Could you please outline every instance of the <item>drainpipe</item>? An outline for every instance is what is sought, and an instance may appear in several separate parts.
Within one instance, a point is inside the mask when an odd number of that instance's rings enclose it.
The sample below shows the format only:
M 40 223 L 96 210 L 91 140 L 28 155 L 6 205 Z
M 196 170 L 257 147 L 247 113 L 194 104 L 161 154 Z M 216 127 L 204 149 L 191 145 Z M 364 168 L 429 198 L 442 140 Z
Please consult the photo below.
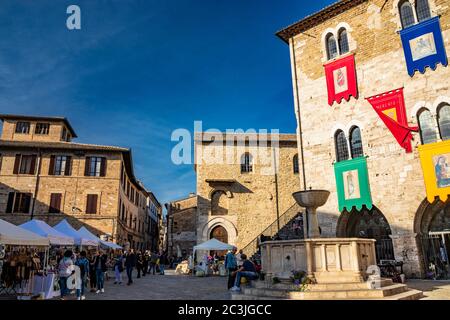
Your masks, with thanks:
M 279 199 L 278 180 L 278 171 L 276 157 L 275 153 L 275 149 L 273 146 L 272 150 L 274 161 L 274 169 L 275 187 L 276 205 L 277 223 L 277 229 L 279 234 L 280 228 L 280 222 L 279 217 L 280 219 L 279 210 Z
M 294 38 L 293 37 L 289 39 L 289 45 L 291 49 L 291 53 L 292 57 L 291 60 L 293 65 L 292 65 L 294 80 L 295 81 L 293 86 L 298 119 L 298 126 L 300 147 L 301 159 L 301 163 L 303 182 L 303 191 L 307 190 L 304 154 L 303 137 L 300 107 L 300 102 L 298 86 L 298 78 L 297 69 L 296 54 L 295 49 Z M 306 238 L 309 233 L 309 223 L 308 214 L 309 213 L 305 212 L 304 217 L 304 237 Z
M 31 212 L 30 220 L 33 220 L 34 216 L 35 204 L 37 199 L 37 195 L 39 190 L 40 177 L 41 169 L 42 157 L 42 153 L 40 148 L 38 148 L 38 166 L 36 180 L 35 188 L 34 193 L 33 201 L 32 205 Z

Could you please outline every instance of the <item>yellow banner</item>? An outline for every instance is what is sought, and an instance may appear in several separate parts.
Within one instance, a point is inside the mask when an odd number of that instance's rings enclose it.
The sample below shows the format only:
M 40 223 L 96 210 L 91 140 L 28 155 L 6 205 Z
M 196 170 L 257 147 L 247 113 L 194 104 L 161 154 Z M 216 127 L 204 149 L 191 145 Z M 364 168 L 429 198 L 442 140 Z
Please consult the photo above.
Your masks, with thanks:
M 419 146 L 419 151 L 424 177 L 427 195 L 427 199 L 430 203 L 434 202 L 437 196 L 441 201 L 446 202 L 448 197 L 450 194 L 450 141 L 445 141 L 436 143 L 423 145 Z

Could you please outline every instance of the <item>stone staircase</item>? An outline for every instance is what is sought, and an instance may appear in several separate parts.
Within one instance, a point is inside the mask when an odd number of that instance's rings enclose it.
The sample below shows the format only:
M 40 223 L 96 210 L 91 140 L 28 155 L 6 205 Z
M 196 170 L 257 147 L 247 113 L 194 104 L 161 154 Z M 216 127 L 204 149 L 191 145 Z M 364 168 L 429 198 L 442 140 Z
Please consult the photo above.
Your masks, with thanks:
M 232 300 L 417 300 L 423 298 L 423 292 L 409 288 L 404 284 L 396 284 L 390 279 L 381 279 L 381 280 L 358 283 L 326 283 L 310 285 L 306 291 L 300 291 L 292 284 L 281 283 L 273 284 L 267 281 L 253 281 L 249 286 L 242 286 L 242 293 L 232 293 Z

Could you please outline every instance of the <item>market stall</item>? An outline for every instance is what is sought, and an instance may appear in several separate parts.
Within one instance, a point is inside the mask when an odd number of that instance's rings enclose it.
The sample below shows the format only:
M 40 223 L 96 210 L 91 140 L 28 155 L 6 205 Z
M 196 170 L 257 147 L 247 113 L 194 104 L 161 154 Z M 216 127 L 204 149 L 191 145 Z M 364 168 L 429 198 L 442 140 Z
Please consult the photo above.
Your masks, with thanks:
M 43 288 L 44 296 L 45 299 L 50 299 L 59 295 L 60 293 L 58 281 L 58 276 L 56 271 L 57 261 L 57 252 L 62 248 L 73 247 L 75 243 L 74 239 L 56 230 L 43 221 L 39 220 L 32 220 L 20 225 L 20 227 L 44 237 L 48 238 L 51 246 L 47 258 L 46 264 L 48 267 L 45 273 L 35 276 L 34 288 Z
M 102 240 L 90 232 L 87 228 L 83 227 L 81 227 L 78 231 L 79 234 L 88 239 L 90 239 L 98 242 L 102 247 L 114 250 L 118 250 L 122 249 L 122 247 L 114 243 L 105 241 Z
M 16 295 L 21 298 L 30 298 L 34 293 L 42 291 L 42 287 L 38 288 L 34 287 L 36 274 L 42 274 L 45 268 L 44 262 L 46 261 L 47 250 L 50 244 L 49 240 L 34 233 L 5 221 L 0 219 L 0 268 L 1 272 L 0 279 L 0 294 Z
M 222 242 L 214 238 L 194 247 L 193 252 L 194 261 L 199 261 L 196 257 L 196 253 L 199 252 L 204 254 L 202 258 L 199 262 L 196 267 L 197 271 L 202 271 L 205 275 L 212 274 L 213 270 L 217 270 L 221 276 L 225 276 L 225 268 L 223 263 L 212 261 L 208 261 L 208 253 L 211 251 L 220 251 L 233 250 L 234 246 Z

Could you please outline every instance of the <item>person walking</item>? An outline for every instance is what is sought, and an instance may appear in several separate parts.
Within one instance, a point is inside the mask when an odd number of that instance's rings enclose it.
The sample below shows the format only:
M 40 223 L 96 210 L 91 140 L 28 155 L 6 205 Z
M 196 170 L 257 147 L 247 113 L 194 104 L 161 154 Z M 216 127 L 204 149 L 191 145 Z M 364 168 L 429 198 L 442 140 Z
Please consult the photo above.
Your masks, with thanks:
M 168 261 L 166 253 L 163 251 L 162 250 L 159 259 L 159 263 L 160 275 L 164 275 L 165 273 L 165 266 L 167 265 Z
M 149 252 L 147 251 L 146 250 L 143 256 L 143 268 L 142 266 L 143 277 L 145 277 L 148 272 L 149 264 Z
M 240 287 L 241 283 L 241 278 L 244 277 L 249 280 L 255 280 L 258 278 L 258 274 L 257 274 L 255 265 L 249 260 L 248 260 L 246 255 L 242 253 L 243 265 L 237 271 L 233 272 L 235 275 L 235 281 L 234 285 L 231 289 L 231 291 L 236 292 L 237 292 L 241 291 Z
M 236 257 L 235 255 L 237 251 L 237 247 L 233 247 L 233 249 L 227 253 L 226 257 L 225 258 L 225 267 L 228 272 L 228 289 L 231 289 L 234 285 L 235 277 L 235 273 L 234 273 L 237 269 L 237 264 Z
M 87 276 L 89 272 L 89 260 L 88 262 L 86 251 L 81 251 L 81 252 L 78 258 L 75 263 L 75 265 L 79 267 L 80 271 L 80 289 L 76 289 L 77 296 L 77 300 L 85 300 L 85 288 L 87 284 Z
M 89 276 L 90 288 L 90 292 L 96 292 L 97 281 L 96 280 L 96 271 L 94 266 L 95 260 L 96 255 L 92 255 L 89 260 Z
M 137 275 L 137 279 L 141 278 L 141 274 L 143 266 L 143 259 L 142 255 L 140 251 L 138 251 L 136 257 L 137 257 L 136 262 Z
M 127 273 L 128 281 L 127 285 L 131 285 L 133 283 L 132 276 L 133 269 L 136 265 L 136 256 L 133 249 L 129 249 L 131 250 L 127 253 L 125 261 L 126 273 Z
M 124 258 L 121 252 L 116 255 L 114 262 L 115 281 L 114 284 L 122 284 L 122 273 L 124 269 L 123 262 L 124 262 Z
M 97 288 L 96 294 L 97 293 L 104 293 L 104 274 L 107 270 L 107 256 L 99 251 L 98 251 L 95 257 L 94 266 L 96 276 Z
M 156 269 L 157 265 L 158 255 L 154 252 L 152 252 L 150 259 L 150 265 L 149 274 L 152 273 L 153 273 L 154 276 L 156 273 Z
M 60 299 L 64 301 L 64 297 L 68 294 L 67 281 L 68 279 L 75 271 L 73 267 L 73 262 L 71 258 L 72 256 L 72 251 L 68 250 L 66 250 L 58 266 L 59 281 L 60 287 Z

